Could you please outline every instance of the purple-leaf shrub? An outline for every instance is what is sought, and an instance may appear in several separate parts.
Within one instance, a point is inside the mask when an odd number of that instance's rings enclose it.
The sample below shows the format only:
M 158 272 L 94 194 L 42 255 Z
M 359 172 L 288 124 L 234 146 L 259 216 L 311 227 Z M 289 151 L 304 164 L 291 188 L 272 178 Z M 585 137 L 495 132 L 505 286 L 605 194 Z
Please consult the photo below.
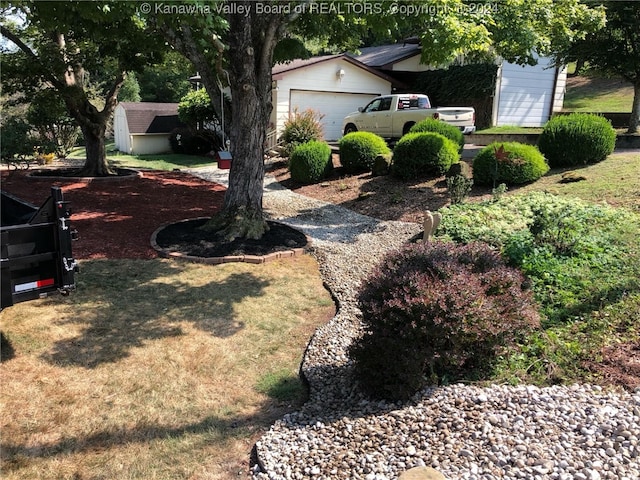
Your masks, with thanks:
M 363 317 L 364 333 L 351 347 L 350 353 L 355 362 L 355 371 L 363 390 L 373 396 L 392 399 L 408 398 L 425 384 L 426 380 L 452 380 L 471 376 L 475 378 L 489 370 L 496 357 L 525 331 L 539 326 L 539 314 L 526 280 L 519 271 L 506 265 L 499 254 L 483 243 L 461 245 L 437 242 L 412 244 L 400 251 L 389 255 L 364 283 L 360 291 L 359 302 Z

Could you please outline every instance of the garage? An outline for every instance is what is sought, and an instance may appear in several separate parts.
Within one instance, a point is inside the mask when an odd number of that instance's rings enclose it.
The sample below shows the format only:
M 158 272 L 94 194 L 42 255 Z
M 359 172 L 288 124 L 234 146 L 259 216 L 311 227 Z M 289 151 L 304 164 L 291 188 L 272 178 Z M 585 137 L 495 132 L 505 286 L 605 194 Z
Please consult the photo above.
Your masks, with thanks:
M 391 93 L 394 82 L 390 77 L 348 56 L 342 54 L 318 57 L 302 60 L 297 60 L 284 64 L 277 64 L 272 70 L 272 97 L 273 107 L 271 121 L 271 129 L 281 133 L 285 123 L 293 112 L 310 109 L 324 116 L 322 120 L 326 142 L 338 140 L 342 135 L 342 121 L 345 116 L 363 106 L 374 97 Z
M 363 107 L 373 98 L 378 94 L 356 93 L 346 93 L 292 90 L 290 92 L 290 103 L 292 111 L 296 110 L 301 112 L 305 110 L 310 109 L 317 112 L 321 112 L 324 116 L 321 121 L 324 128 L 324 136 L 325 140 L 331 141 L 339 139 L 342 135 L 342 122 L 344 117 L 350 113 L 357 111 L 358 107 Z

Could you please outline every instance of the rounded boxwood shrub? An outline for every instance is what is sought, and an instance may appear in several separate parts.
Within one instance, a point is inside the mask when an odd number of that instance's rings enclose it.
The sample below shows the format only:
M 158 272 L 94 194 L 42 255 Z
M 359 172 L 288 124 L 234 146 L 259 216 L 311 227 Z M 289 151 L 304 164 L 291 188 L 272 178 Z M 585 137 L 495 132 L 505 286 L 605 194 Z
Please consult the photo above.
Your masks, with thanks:
M 436 119 L 428 118 L 421 121 L 416 124 L 410 129 L 410 133 L 432 132 L 439 133 L 459 145 L 459 151 L 461 152 L 464 147 L 465 141 L 463 133 L 457 127 Z
M 517 185 L 535 181 L 548 172 L 549 168 L 543 155 L 535 146 L 512 142 L 495 142 L 483 148 L 473 160 L 473 179 L 476 184 L 483 185 L 496 185 L 502 183 L 509 185 Z
M 583 165 L 602 161 L 612 153 L 615 147 L 616 133 L 608 120 L 599 115 L 580 113 L 554 116 L 545 126 L 538 142 L 539 149 L 545 156 L 552 167 Z
M 339 143 L 340 161 L 345 170 L 352 173 L 370 171 L 373 169 L 377 157 L 381 155 L 389 155 L 391 152 L 384 139 L 377 135 L 370 132 L 353 132 L 344 136 Z
M 447 172 L 452 164 L 459 161 L 458 145 L 439 133 L 425 132 L 423 133 L 410 133 L 402 137 L 395 146 L 394 151 L 392 170 L 393 175 L 405 180 L 427 176 L 440 176 Z
M 539 325 L 540 319 L 532 294 L 523 275 L 516 269 L 506 265 L 498 253 L 486 244 L 478 242 L 462 245 L 446 242 L 425 243 L 420 242 L 388 255 L 364 283 L 359 295 L 359 305 L 362 312 L 364 332 L 350 347 L 349 354 L 354 361 L 355 373 L 363 391 L 371 396 L 392 399 L 406 399 L 426 384 L 426 376 L 432 381 L 455 380 L 462 378 L 479 378 L 490 369 L 497 357 L 523 333 Z
M 324 178 L 333 166 L 330 146 L 324 142 L 316 141 L 312 141 L 299 145 L 293 150 L 289 160 L 289 168 L 292 179 L 299 182 L 306 183 L 312 183 Z

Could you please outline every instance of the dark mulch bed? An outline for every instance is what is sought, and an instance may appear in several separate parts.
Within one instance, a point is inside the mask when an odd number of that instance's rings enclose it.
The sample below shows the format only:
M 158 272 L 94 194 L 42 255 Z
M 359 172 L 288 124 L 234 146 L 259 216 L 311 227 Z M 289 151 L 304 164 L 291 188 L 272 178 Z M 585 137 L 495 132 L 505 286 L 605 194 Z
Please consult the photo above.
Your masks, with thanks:
M 170 252 L 178 252 L 186 255 L 206 258 L 241 255 L 253 255 L 257 256 L 299 248 L 305 247 L 309 241 L 303 233 L 288 226 L 275 222 L 268 222 L 269 229 L 260 240 L 238 239 L 231 242 L 226 241 L 218 235 L 199 229 L 208 219 L 194 219 L 171 224 L 159 231 L 156 238 L 156 243 L 163 249 Z

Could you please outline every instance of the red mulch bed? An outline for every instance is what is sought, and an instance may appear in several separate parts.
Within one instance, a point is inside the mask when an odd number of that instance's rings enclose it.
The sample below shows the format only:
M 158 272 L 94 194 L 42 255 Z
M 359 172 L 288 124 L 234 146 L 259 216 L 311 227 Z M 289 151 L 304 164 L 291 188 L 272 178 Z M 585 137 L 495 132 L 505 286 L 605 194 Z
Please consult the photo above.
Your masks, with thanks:
M 144 171 L 142 177 L 99 179 L 87 183 L 76 179 L 59 179 L 27 178 L 28 171 L 2 171 L 2 190 L 37 205 L 42 204 L 48 196 L 51 186 L 60 186 L 72 210 L 72 227 L 79 232 L 79 240 L 72 245 L 75 259 L 122 258 L 132 259 L 141 258 L 146 259 L 159 257 L 157 253 L 151 246 L 150 239 L 154 231 L 162 225 L 190 218 L 211 216 L 219 210 L 223 203 L 225 187 L 206 181 L 185 173 L 175 172 Z

